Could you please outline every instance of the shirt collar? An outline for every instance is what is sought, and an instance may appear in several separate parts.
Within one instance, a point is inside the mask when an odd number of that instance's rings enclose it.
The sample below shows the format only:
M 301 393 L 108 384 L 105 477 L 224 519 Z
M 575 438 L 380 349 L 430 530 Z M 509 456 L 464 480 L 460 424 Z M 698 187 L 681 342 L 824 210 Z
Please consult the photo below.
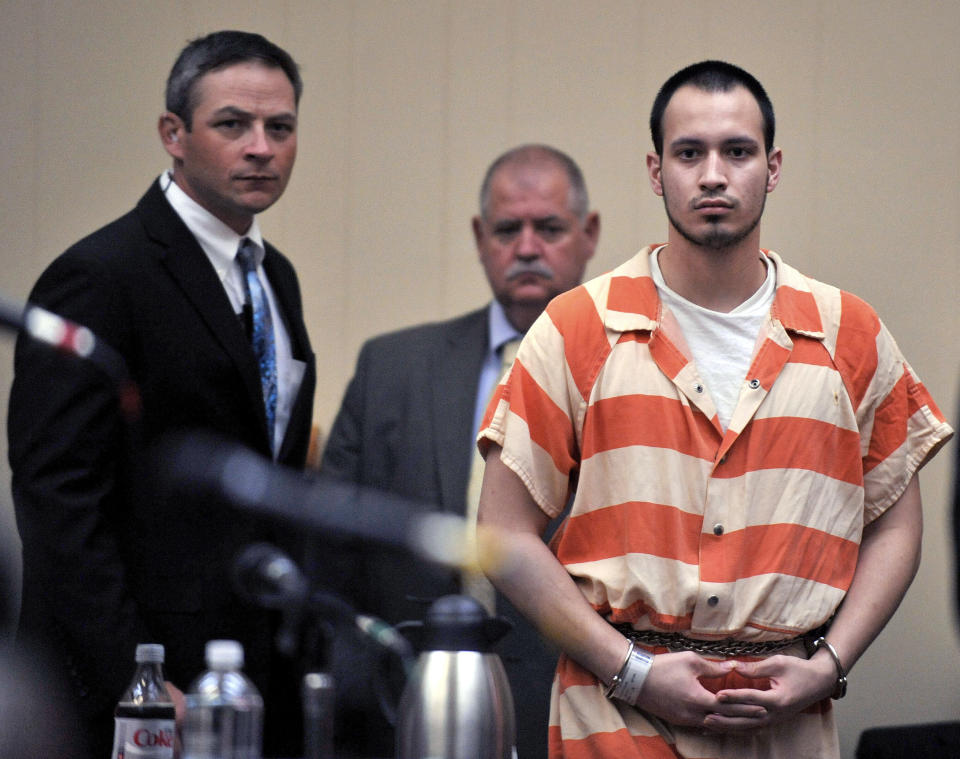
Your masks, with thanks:
M 256 216 L 244 235 L 239 235 L 223 222 L 189 196 L 173 181 L 171 171 L 166 171 L 160 178 L 160 186 L 164 190 L 167 200 L 196 239 L 210 260 L 222 281 L 226 276 L 233 264 L 240 241 L 245 237 L 250 239 L 256 246 L 256 258 L 258 266 L 262 263 L 264 255 L 264 245 Z
M 785 329 L 813 338 L 823 340 L 826 336 L 823 325 L 825 321 L 830 322 L 828 311 L 821 312 L 821 305 L 814 296 L 808 278 L 798 271 L 784 262 L 776 252 L 764 250 L 763 252 L 775 265 L 777 276 L 777 289 L 773 305 L 771 309 L 772 316 L 780 321 Z
M 652 276 L 649 257 L 663 245 L 647 247 L 612 272 L 606 302 L 607 309 L 603 321 L 606 326 L 617 331 L 653 331 L 659 326 L 662 307 Z M 772 251 L 760 250 L 774 266 L 776 275 L 776 291 L 771 313 L 787 330 L 818 339 L 825 338 L 820 310 L 805 276 L 792 267 L 784 263 L 778 254 Z
M 489 336 L 488 351 L 495 354 L 502 345 L 512 340 L 522 338 L 523 334 L 511 325 L 499 301 L 493 299 L 488 310 L 488 330 Z

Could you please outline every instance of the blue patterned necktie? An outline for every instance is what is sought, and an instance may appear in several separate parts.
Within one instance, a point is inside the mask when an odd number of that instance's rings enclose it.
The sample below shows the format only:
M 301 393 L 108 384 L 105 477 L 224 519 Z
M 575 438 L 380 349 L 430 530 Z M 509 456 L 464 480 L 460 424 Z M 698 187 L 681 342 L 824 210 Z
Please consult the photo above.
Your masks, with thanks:
M 237 260 L 242 270 L 245 298 L 252 308 L 252 346 L 258 362 L 266 414 L 267 427 L 272 451 L 274 448 L 274 436 L 277 396 L 277 371 L 273 327 L 269 306 L 261 281 L 256 274 L 255 245 L 247 238 L 242 238 L 237 253 Z

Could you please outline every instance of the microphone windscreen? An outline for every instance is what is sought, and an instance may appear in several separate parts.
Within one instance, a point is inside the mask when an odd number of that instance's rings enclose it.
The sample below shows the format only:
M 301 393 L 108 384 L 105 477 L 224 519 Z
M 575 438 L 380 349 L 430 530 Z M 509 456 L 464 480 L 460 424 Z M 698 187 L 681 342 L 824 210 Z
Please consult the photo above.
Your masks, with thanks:
M 305 600 L 308 592 L 308 584 L 299 567 L 289 556 L 275 546 L 268 543 L 254 543 L 244 548 L 234 560 L 233 575 L 235 589 L 241 598 L 268 608 L 282 608 L 299 605 Z

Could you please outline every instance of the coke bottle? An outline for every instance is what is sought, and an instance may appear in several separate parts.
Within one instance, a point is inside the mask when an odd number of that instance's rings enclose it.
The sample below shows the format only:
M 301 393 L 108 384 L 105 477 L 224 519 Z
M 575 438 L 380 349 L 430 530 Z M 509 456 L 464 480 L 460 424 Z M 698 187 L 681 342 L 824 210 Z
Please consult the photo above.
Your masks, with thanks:
M 115 710 L 115 735 L 111 759 L 172 759 L 174 751 L 175 723 L 175 707 L 166 688 L 162 670 L 164 658 L 164 647 L 160 644 L 138 644 L 135 656 L 137 668 L 131 683 L 121 698 Z

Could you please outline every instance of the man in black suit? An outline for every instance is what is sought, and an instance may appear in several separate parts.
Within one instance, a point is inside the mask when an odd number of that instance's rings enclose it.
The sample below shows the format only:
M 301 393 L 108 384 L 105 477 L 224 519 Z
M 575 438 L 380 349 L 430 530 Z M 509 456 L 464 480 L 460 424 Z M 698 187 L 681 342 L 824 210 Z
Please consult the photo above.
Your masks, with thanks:
M 523 145 L 502 155 L 488 169 L 480 192 L 480 214 L 472 220 L 477 250 L 495 298 L 488 306 L 448 321 L 424 325 L 373 338 L 361 348 L 358 364 L 327 442 L 321 469 L 323 473 L 433 504 L 445 513 L 466 514 L 477 428 L 499 375 L 503 345 L 523 335 L 553 297 L 579 284 L 598 240 L 599 214 L 589 211 L 587 191 L 580 169 L 566 154 L 545 145 Z M 496 609 L 516 624 L 500 650 L 512 685 L 517 714 L 519 759 L 541 759 L 546 756 L 549 692 L 556 656 L 501 596 Z M 423 618 L 429 600 L 461 590 L 457 575 L 380 552 L 364 558 L 359 606 L 392 622 Z M 393 745 L 389 731 L 365 730 L 380 742 L 366 751 L 383 754 Z
M 159 119 L 159 136 L 174 165 L 153 184 L 132 211 L 71 247 L 48 267 L 29 296 L 32 302 L 85 326 L 122 357 L 137 394 L 117 397 L 116 379 L 91 362 L 70 359 L 22 337 L 17 344 L 8 426 L 13 495 L 24 556 L 23 599 L 19 636 L 27 643 L 42 643 L 68 678 L 81 720 L 72 737 L 89 740 L 91 757 L 107 757 L 112 736 L 112 710 L 132 675 L 137 642 L 161 642 L 167 647 L 165 668 L 175 700 L 203 668 L 204 643 L 210 638 L 233 638 L 245 645 L 247 669 L 266 699 L 266 754 L 297 751 L 299 731 L 281 697 L 299 690 L 274 653 L 275 620 L 265 612 L 243 606 L 230 592 L 230 570 L 235 553 L 250 540 L 280 538 L 275 527 L 209 502 L 186 501 L 156 486 L 148 450 L 169 434 L 200 429 L 245 446 L 284 465 L 302 467 L 308 447 L 315 379 L 314 359 L 305 328 L 297 277 L 289 261 L 262 239 L 255 215 L 272 205 L 285 189 L 296 155 L 298 102 L 302 86 L 295 61 L 284 51 L 258 34 L 218 32 L 191 42 L 180 54 L 167 81 L 166 110 Z M 245 327 L 273 346 L 263 375 Z M 254 262 L 244 275 L 235 257 L 242 241 Z

